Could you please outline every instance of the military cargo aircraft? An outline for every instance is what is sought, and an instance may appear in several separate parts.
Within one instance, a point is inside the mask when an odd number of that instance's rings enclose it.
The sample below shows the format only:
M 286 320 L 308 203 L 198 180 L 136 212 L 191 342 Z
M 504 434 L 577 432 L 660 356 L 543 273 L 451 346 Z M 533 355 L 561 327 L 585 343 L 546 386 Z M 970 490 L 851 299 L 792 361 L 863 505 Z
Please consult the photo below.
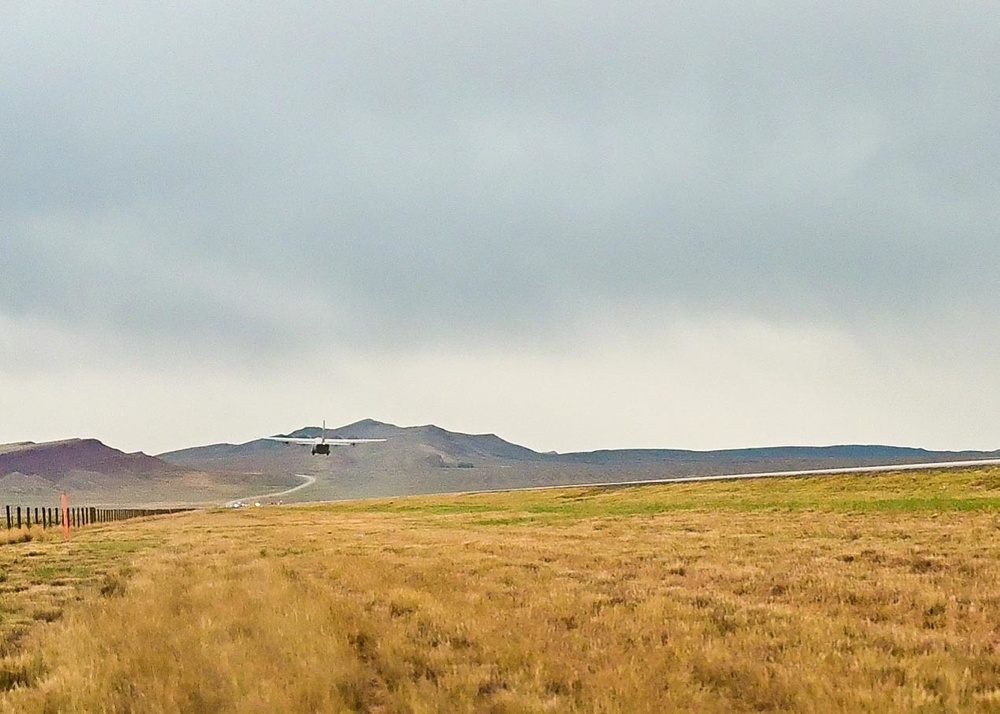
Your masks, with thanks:
M 325 420 L 324 419 L 320 437 L 307 438 L 285 437 L 265 437 L 266 439 L 280 442 L 290 444 L 308 445 L 312 446 L 311 455 L 330 455 L 330 446 L 353 446 L 357 444 L 383 442 L 387 439 L 365 439 L 361 438 L 357 439 L 336 437 L 328 439 L 326 436 Z

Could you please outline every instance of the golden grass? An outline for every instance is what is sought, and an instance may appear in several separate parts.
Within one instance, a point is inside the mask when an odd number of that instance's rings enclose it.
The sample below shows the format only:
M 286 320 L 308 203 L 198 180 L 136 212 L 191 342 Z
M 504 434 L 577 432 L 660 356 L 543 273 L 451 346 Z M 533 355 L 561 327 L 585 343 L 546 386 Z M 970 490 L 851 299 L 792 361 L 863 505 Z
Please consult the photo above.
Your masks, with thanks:
M 0 547 L 4 567 L 31 557 L 40 565 L 11 572 L 4 585 L 37 579 L 41 561 L 56 569 L 89 566 L 70 587 L 82 600 L 45 600 L 41 591 L 15 608 L 6 591 L 0 605 L 7 614 L 50 607 L 2 661 L 0 709 L 27 711 L 423 712 L 428 711 L 998 711 L 1000 698 L 1000 469 L 963 472 L 724 483 L 608 490 L 596 489 L 378 501 L 317 507 L 195 513 L 78 531 L 72 542 L 26 543 Z

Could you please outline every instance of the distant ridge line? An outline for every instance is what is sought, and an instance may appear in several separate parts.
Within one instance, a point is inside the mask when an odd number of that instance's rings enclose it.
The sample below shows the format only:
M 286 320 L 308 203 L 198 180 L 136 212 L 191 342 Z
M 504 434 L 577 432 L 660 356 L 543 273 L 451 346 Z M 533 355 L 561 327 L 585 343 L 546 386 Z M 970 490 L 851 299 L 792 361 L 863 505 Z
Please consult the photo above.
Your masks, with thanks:
M 900 471 L 910 471 L 960 468 L 983 465 L 1000 465 L 1000 458 L 979 460 L 944 462 L 932 462 L 917 464 L 891 464 L 887 465 L 782 471 L 678 477 L 610 482 L 593 482 L 531 486 L 451 492 L 427 493 L 421 495 L 471 495 L 487 493 L 505 493 L 510 492 L 592 488 L 624 488 L 642 486 L 697 482 L 778 478 L 791 478 L 841 475 L 859 473 L 890 473 Z M 364 499 L 344 499 L 348 500 L 366 500 Z
M 535 461 L 553 463 L 604 465 L 652 464 L 668 461 L 676 463 L 720 461 L 724 462 L 747 461 L 814 460 L 818 461 L 853 460 L 855 466 L 878 465 L 904 459 L 912 463 L 935 460 L 971 460 L 1000 457 L 1000 451 L 958 450 L 935 451 L 923 448 L 874 444 L 843 444 L 823 446 L 772 446 L 701 450 L 670 448 L 644 448 L 598 449 L 590 451 L 542 452 L 506 440 L 493 433 L 472 434 L 447 430 L 432 423 L 403 427 L 369 418 L 365 418 L 342 426 L 327 428 L 328 436 L 344 438 L 391 438 L 408 437 L 425 443 L 434 441 L 440 446 L 473 456 L 485 456 L 516 461 Z M 224 453 L 232 449 L 257 444 L 259 439 L 241 444 L 223 443 L 184 448 L 157 455 L 177 458 L 195 452 L 207 453 L 211 450 Z M 320 435 L 320 426 L 307 426 L 277 435 L 293 437 L 312 438 Z

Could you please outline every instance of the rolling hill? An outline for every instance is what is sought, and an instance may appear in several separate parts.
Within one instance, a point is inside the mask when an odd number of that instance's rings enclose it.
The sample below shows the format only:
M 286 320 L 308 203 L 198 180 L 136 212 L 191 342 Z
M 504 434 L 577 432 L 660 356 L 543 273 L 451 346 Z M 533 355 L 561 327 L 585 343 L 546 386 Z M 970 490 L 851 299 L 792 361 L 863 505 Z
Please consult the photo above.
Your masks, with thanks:
M 107 477 L 136 477 L 149 479 L 183 473 L 185 469 L 140 452 L 126 453 L 107 446 L 95 439 L 70 439 L 37 444 L 31 442 L 8 445 L 0 455 L 0 477 L 17 473 L 37 476 L 54 483 L 59 483 L 71 478 L 76 474 L 84 473 Z
M 308 481 L 309 485 L 280 498 L 291 501 L 329 500 L 578 484 L 592 484 L 710 475 L 984 459 L 1000 457 L 1000 452 L 944 452 L 885 446 L 782 447 L 712 451 L 664 449 L 628 449 L 559 454 L 537 452 L 490 434 L 469 434 L 450 431 L 434 425 L 404 427 L 368 419 L 326 431 L 331 438 L 380 438 L 386 442 L 333 449 L 330 456 L 311 456 L 309 447 L 259 439 L 241 444 L 214 444 L 151 456 L 141 453 L 125 453 L 92 439 L 0 445 L 0 501 L 43 504 L 56 501 L 63 490 L 78 502 L 94 504 L 167 504 L 220 503 L 237 498 L 282 492 Z M 304 427 L 284 436 L 307 438 L 320 436 L 319 427 Z
M 235 479 L 225 474 L 213 474 L 175 464 L 141 453 L 126 453 L 108 446 L 97 439 L 75 439 L 38 443 L 28 442 L 0 445 L 0 501 L 33 505 L 56 504 L 62 492 L 69 493 L 72 502 L 91 505 L 211 503 L 225 497 L 244 493 L 248 485 L 245 479 Z M 264 480 L 259 487 L 268 488 L 292 484 L 296 479 L 288 477 L 278 480 Z
M 310 455 L 309 448 L 260 439 L 241 444 L 217 444 L 160 454 L 164 461 L 191 469 L 228 472 L 233 476 L 299 474 L 316 478 L 316 484 L 289 497 L 294 500 L 323 500 L 593 483 L 735 473 L 883 465 L 997 458 L 998 452 L 941 452 L 886 446 L 783 447 L 713 451 L 657 449 L 614 450 L 561 454 L 537 452 L 490 434 L 468 434 L 449 431 L 434 425 L 404 427 L 368 419 L 326 431 L 329 438 L 386 438 L 385 443 L 335 448 L 329 457 Z M 320 436 L 320 427 L 305 427 L 281 436 L 312 438 Z

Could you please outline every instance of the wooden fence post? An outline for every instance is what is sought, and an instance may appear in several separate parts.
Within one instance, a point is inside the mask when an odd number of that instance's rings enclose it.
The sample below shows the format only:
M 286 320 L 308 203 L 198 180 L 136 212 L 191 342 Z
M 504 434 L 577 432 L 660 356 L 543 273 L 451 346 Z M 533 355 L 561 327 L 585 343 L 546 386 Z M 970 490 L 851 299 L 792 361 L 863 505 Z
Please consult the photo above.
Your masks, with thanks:
M 64 491 L 61 495 L 60 511 L 65 541 L 70 539 L 69 508 L 67 495 Z

